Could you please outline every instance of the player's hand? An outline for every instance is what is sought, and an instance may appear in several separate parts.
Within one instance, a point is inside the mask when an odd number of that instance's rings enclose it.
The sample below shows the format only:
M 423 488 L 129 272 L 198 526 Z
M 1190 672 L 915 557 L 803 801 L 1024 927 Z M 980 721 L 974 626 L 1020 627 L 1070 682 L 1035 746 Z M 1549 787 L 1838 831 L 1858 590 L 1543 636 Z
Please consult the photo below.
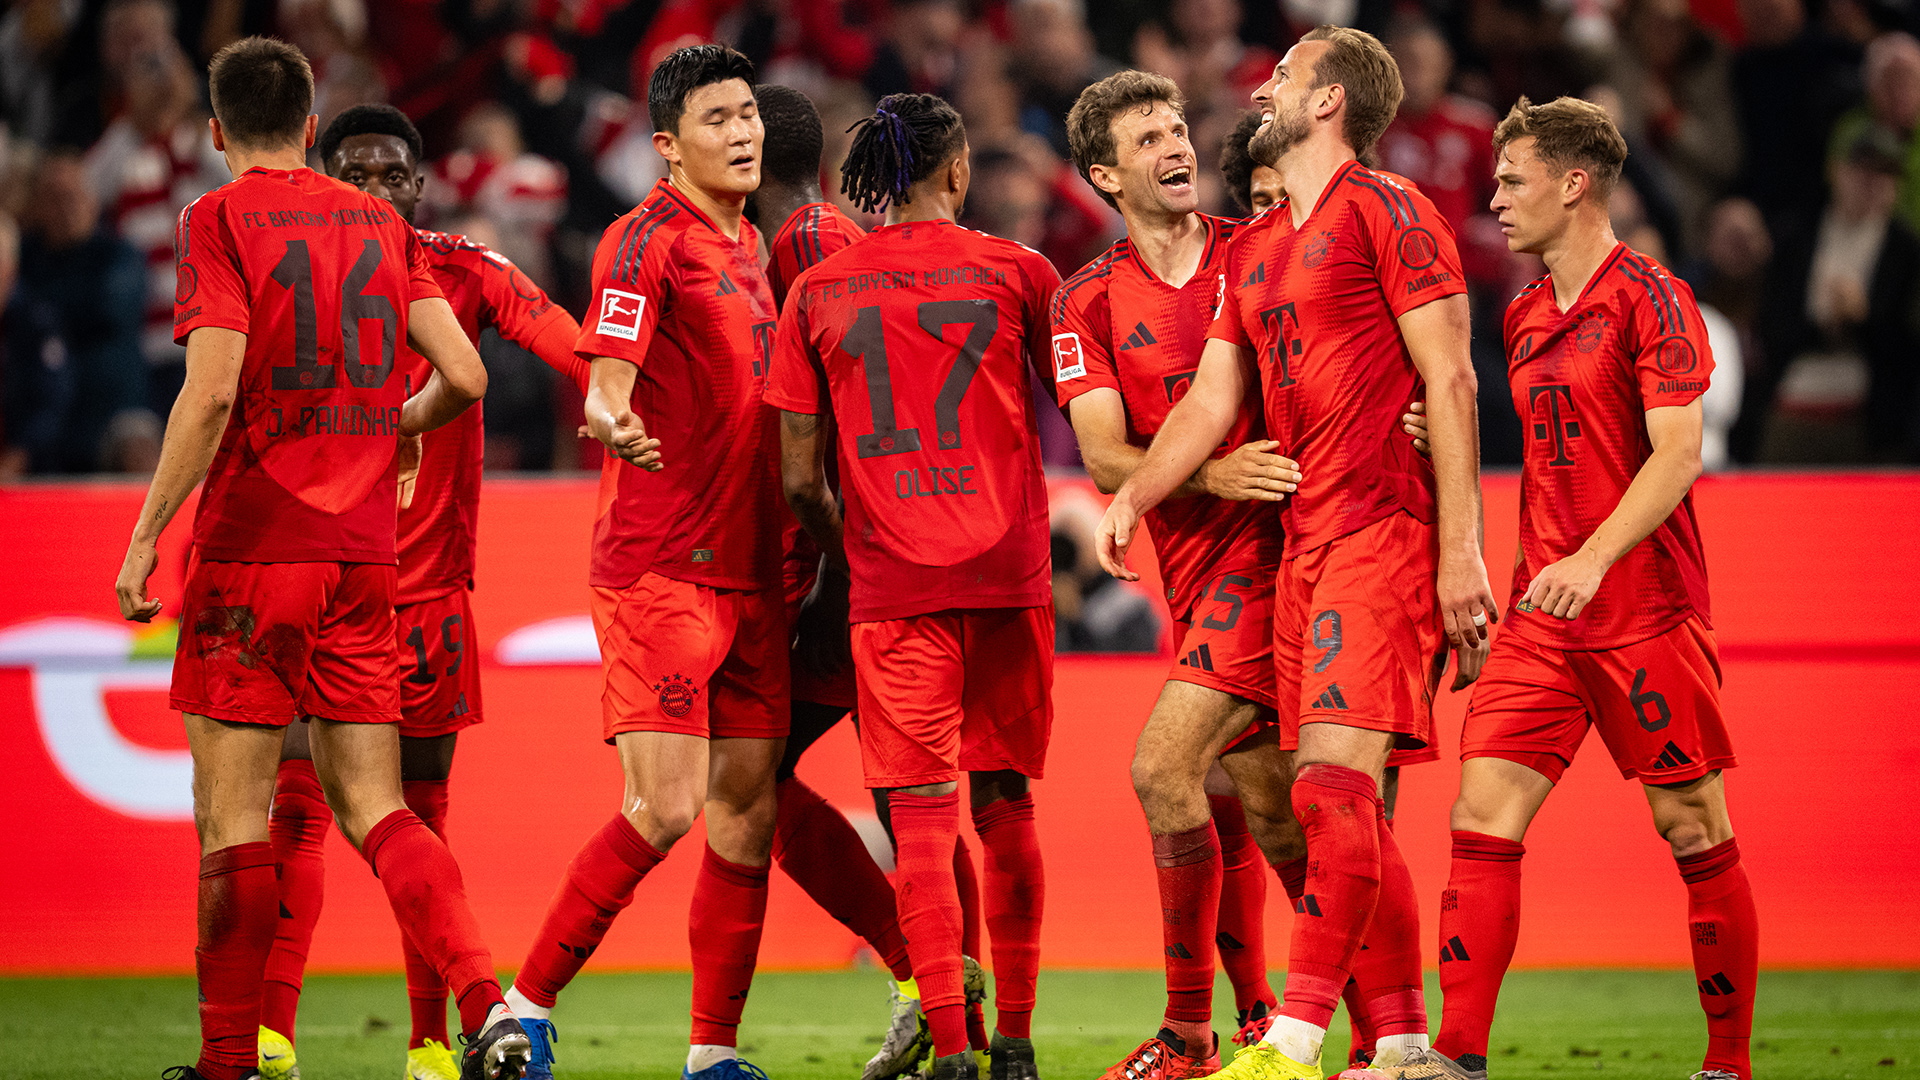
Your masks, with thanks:
M 1280 501 L 1296 490 L 1302 478 L 1295 461 L 1271 452 L 1280 444 L 1271 439 L 1243 444 L 1224 458 L 1205 462 L 1201 468 L 1201 478 L 1208 494 L 1234 501 Z
M 126 620 L 147 623 L 162 610 L 162 602 L 158 599 L 149 599 L 146 594 L 148 581 L 157 564 L 157 550 L 155 545 L 137 542 L 130 544 L 116 583 L 116 591 L 122 616 Z
M 796 659 L 807 672 L 820 679 L 830 678 L 845 670 L 851 661 L 850 632 L 850 580 L 846 571 L 823 567 L 808 597 L 803 600 L 795 621 L 793 647 Z
M 1401 418 L 1403 431 L 1412 437 L 1415 448 L 1421 453 L 1430 456 L 1429 431 L 1429 423 L 1424 402 L 1417 401 L 1410 404 L 1407 411 Z
M 423 451 L 423 441 L 420 435 L 400 437 L 397 459 L 398 463 L 398 507 L 403 510 L 410 508 L 413 502 L 417 479 L 420 471 Z
M 1451 686 L 1452 691 L 1457 692 L 1466 688 L 1477 680 L 1490 653 L 1490 636 L 1467 648 L 1455 650 L 1456 660 L 1455 676 Z
M 1566 558 L 1550 564 L 1533 578 L 1516 608 L 1524 612 L 1540 611 L 1555 618 L 1574 620 L 1591 600 L 1602 582 L 1607 566 L 1599 557 L 1583 548 Z
M 664 467 L 658 439 L 649 438 L 639 417 L 628 408 L 622 407 L 615 412 L 596 414 L 589 409 L 588 422 L 590 433 L 618 457 L 648 471 L 661 471 Z
M 1115 578 L 1126 581 L 1138 581 L 1140 576 L 1126 567 L 1127 554 L 1139 525 L 1139 518 L 1124 490 L 1109 505 L 1097 528 L 1095 541 L 1097 557 L 1103 569 Z
M 1442 559 L 1436 582 L 1439 604 L 1448 641 L 1454 648 L 1468 648 L 1490 638 L 1491 624 L 1499 621 L 1500 616 L 1492 596 L 1483 560 L 1477 552 Z

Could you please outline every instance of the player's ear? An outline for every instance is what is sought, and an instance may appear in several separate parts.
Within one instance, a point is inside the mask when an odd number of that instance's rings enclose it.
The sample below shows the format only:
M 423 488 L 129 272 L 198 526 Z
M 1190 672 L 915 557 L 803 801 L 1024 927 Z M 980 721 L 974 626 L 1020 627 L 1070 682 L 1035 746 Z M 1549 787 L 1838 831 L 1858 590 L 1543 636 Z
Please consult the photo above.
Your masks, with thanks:
M 653 145 L 658 153 L 671 165 L 677 165 L 682 164 L 682 159 L 677 147 L 677 138 L 673 133 L 655 131 L 652 136 Z
M 1099 190 L 1115 196 L 1119 195 L 1121 191 L 1121 185 L 1117 176 L 1106 165 L 1095 163 L 1089 167 L 1089 178 L 1092 184 Z
M 1585 169 L 1571 169 L 1563 176 L 1563 204 L 1571 206 L 1586 196 L 1592 189 L 1592 177 Z
M 311 149 L 316 142 L 317 130 L 317 114 L 309 114 L 306 118 L 305 123 L 303 148 Z
M 208 120 L 213 146 L 217 152 L 225 152 L 226 148 L 223 129 L 220 121 L 216 116 Z
M 1317 116 L 1322 119 L 1329 119 L 1337 113 L 1345 101 L 1345 90 L 1342 84 L 1334 83 L 1320 89 L 1320 100 L 1315 109 Z

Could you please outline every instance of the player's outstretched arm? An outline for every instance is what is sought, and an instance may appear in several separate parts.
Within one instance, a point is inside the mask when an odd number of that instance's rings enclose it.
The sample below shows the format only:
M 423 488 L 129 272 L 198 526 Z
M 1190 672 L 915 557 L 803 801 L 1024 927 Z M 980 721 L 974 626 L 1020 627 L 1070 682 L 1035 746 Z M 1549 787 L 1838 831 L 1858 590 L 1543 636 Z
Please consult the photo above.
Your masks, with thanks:
M 157 541 L 186 498 L 205 476 L 219 446 L 235 400 L 248 336 L 227 328 L 204 326 L 192 330 L 187 342 L 185 382 L 171 411 L 158 464 L 115 586 L 123 618 L 145 623 L 162 609 L 162 601 L 147 597 L 147 582 L 157 562 Z
M 1652 451 L 1611 514 L 1575 553 L 1546 567 L 1533 578 L 1519 603 L 1523 610 L 1538 610 L 1562 619 L 1575 619 L 1596 593 L 1608 568 L 1642 541 L 1672 514 L 1702 471 L 1701 452 L 1703 409 L 1700 398 L 1687 404 L 1653 408 L 1644 413 Z
M 1461 293 L 1418 306 L 1399 316 L 1398 323 L 1412 360 L 1426 384 L 1430 451 L 1434 463 L 1438 503 L 1439 565 L 1436 586 L 1446 634 L 1455 647 L 1472 647 L 1491 634 L 1488 624 L 1499 620 L 1483 559 L 1483 529 L 1479 475 L 1477 384 L 1470 357 L 1469 303 Z
M 611 357 L 593 357 L 584 411 L 589 432 L 619 458 L 649 471 L 660 471 L 664 468 L 660 440 L 648 437 L 640 417 L 632 411 L 631 400 L 638 369 L 632 362 Z
M 1125 405 L 1117 390 L 1100 386 L 1073 399 L 1068 407 L 1083 461 L 1097 489 L 1106 494 L 1116 493 L 1144 461 L 1148 451 L 1128 441 Z M 1296 463 L 1271 451 L 1279 444 L 1269 439 L 1241 445 L 1224 459 L 1208 458 L 1167 497 L 1174 498 L 1209 495 L 1237 501 L 1252 500 L 1279 501 L 1298 484 Z
M 1189 392 L 1174 407 L 1139 464 L 1120 487 L 1099 526 L 1095 544 L 1102 567 L 1114 576 L 1131 582 L 1139 576 L 1126 568 L 1126 557 L 1141 516 L 1164 500 L 1197 472 L 1229 432 L 1248 389 L 1243 349 L 1229 341 L 1208 339 Z M 1286 478 L 1274 477 L 1282 486 L 1298 484 L 1298 475 L 1287 462 Z
M 404 435 L 418 435 L 449 423 L 485 395 L 488 379 L 480 357 L 445 299 L 436 295 L 409 302 L 408 343 L 433 366 L 435 373 L 423 387 L 402 405 L 401 430 Z

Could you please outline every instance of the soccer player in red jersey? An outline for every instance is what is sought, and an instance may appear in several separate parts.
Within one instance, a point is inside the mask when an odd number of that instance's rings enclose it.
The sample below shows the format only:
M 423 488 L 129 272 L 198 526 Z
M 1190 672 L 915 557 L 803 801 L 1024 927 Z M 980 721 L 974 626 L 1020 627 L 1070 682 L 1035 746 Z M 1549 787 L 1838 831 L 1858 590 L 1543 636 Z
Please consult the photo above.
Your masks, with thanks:
M 398 525 L 397 643 L 407 671 L 401 681 L 401 781 L 406 805 L 444 840 L 448 781 L 458 730 L 479 722 L 483 714 L 477 661 L 464 647 L 476 638 L 469 596 L 474 578 L 476 527 L 484 444 L 482 407 L 474 406 L 449 425 L 424 437 L 419 472 L 410 492 L 403 492 Z M 295 1076 L 294 1027 L 305 961 L 323 901 L 325 833 L 333 818 L 321 794 L 304 727 L 291 724 L 276 787 L 271 828 L 282 912 L 267 969 L 260 1052 L 262 1080 Z M 416 229 L 435 279 L 471 342 L 488 325 L 567 375 L 585 391 L 588 366 L 572 351 L 580 329 L 573 319 L 507 259 L 464 237 Z M 388 105 L 366 105 L 344 110 L 320 137 L 315 150 L 327 173 L 391 204 L 403 221 L 411 221 L 425 181 L 422 138 L 406 115 Z M 402 936 L 412 1021 L 407 1068 L 414 1080 L 444 1080 L 457 1074 L 446 1026 L 446 987 L 409 937 Z M 432 372 L 424 358 L 403 347 L 397 362 L 397 375 L 421 385 Z
M 1280 1013 L 1261 1043 L 1242 1051 L 1224 1073 L 1255 1080 L 1320 1076 L 1320 1045 L 1340 992 L 1352 977 L 1375 1029 L 1377 1060 L 1385 1066 L 1427 1055 L 1426 1020 L 1420 987 L 1417 909 L 1410 876 L 1386 820 L 1378 782 L 1392 748 L 1432 744 L 1431 702 L 1449 638 L 1475 663 L 1494 607 L 1480 553 L 1476 423 L 1464 292 L 1450 231 L 1426 199 L 1358 163 L 1393 116 L 1401 88 L 1392 59 L 1376 39 L 1352 29 L 1321 27 L 1292 48 L 1254 100 L 1270 118 L 1250 144 L 1251 155 L 1281 172 L 1288 200 L 1236 234 L 1219 287 L 1222 301 L 1193 386 L 1162 427 L 1145 461 L 1117 494 L 1100 529 L 1101 560 L 1119 575 L 1140 514 L 1177 488 L 1225 437 L 1257 365 L 1270 435 L 1304 475 L 1284 506 L 1287 553 L 1277 584 L 1275 646 L 1283 747 L 1296 750 L 1292 802 L 1311 854 Z M 1431 421 L 1431 463 L 1394 431 L 1404 408 L 1424 387 Z
M 772 857 L 816 902 L 868 942 L 892 974 L 890 1026 L 880 1048 L 863 1068 L 862 1080 L 883 1080 L 916 1070 L 932 1047 L 898 917 L 893 889 L 846 817 L 794 775 L 801 755 L 856 707 L 855 681 L 848 649 L 847 576 L 824 564 L 819 548 L 796 522 L 789 518 L 782 573 L 789 616 L 794 624 L 791 724 L 784 755 L 776 775 L 779 807 Z M 783 222 L 770 242 L 769 281 L 782 308 L 792 282 L 807 269 L 867 234 L 821 195 L 820 170 L 824 139 L 818 112 L 805 94 L 786 86 L 762 84 L 754 89 L 765 129 L 761 183 L 748 204 L 759 222 Z M 967 957 L 969 1038 L 976 1050 L 987 1047 L 981 1010 L 985 975 L 972 960 L 980 935 L 979 895 L 970 854 L 963 839 L 957 841 L 955 863 L 964 918 L 963 951 Z
M 1224 442 L 1151 518 L 1180 655 L 1138 739 L 1131 775 L 1151 832 L 1163 927 L 1169 1002 L 1159 1031 L 1106 1072 L 1110 1080 L 1183 1080 L 1219 1070 L 1218 1039 L 1210 1029 L 1216 948 L 1230 976 L 1244 1027 L 1279 1004 L 1266 980 L 1263 912 L 1266 880 L 1259 849 L 1284 878 L 1304 871 L 1305 846 L 1287 798 L 1292 763 L 1277 741 L 1272 637 L 1272 582 L 1280 564 L 1282 531 L 1272 507 L 1293 485 L 1293 463 L 1273 453 L 1251 384 Z M 1066 121 L 1075 164 L 1098 193 L 1125 217 L 1129 235 L 1062 284 L 1050 306 L 1056 395 L 1069 412 L 1089 474 L 1103 492 L 1117 491 L 1145 455 L 1145 447 L 1194 377 L 1234 222 L 1200 213 L 1181 91 L 1164 76 L 1127 70 L 1084 89 Z M 1247 800 L 1208 795 L 1204 782 L 1217 759 Z M 1252 878 L 1252 903 L 1225 904 L 1225 864 L 1231 859 L 1242 887 Z M 1220 928 L 1221 915 L 1240 915 L 1229 932 Z
M 1511 301 L 1504 326 L 1514 405 L 1527 428 L 1519 537 L 1510 616 L 1476 689 L 1463 732 L 1460 792 L 1452 812 L 1453 856 L 1440 922 L 1443 1023 L 1435 1048 L 1459 1062 L 1451 1075 L 1484 1076 L 1489 1032 L 1500 984 L 1518 935 L 1521 844 L 1528 826 L 1592 726 L 1625 777 L 1641 781 L 1658 832 L 1669 844 L 1687 891 L 1694 968 L 1710 1035 L 1700 1080 L 1747 1080 L 1757 964 L 1757 915 L 1727 809 L 1721 770 L 1736 763 L 1719 704 L 1719 664 L 1712 634 L 1704 556 L 1689 489 L 1701 471 L 1702 401 L 1714 364 L 1699 310 L 1686 284 L 1616 240 L 1605 208 L 1628 148 L 1601 108 L 1569 97 L 1535 106 L 1523 98 L 1496 130 L 1498 188 L 1492 203 L 1513 251 L 1541 255 L 1549 271 Z
M 442 841 L 405 804 L 400 782 L 398 656 L 394 631 L 397 454 L 406 438 L 451 422 L 484 393 L 486 373 L 434 281 L 418 238 L 388 204 L 303 166 L 314 133 L 312 73 L 300 51 L 282 42 L 252 37 L 222 49 L 211 64 L 212 134 L 236 180 L 189 205 L 179 224 L 175 332 L 187 348 L 187 381 L 175 405 L 159 464 L 116 585 L 123 616 L 145 622 L 161 607 L 145 595 L 159 535 L 204 475 L 170 703 L 182 712 L 194 761 L 195 808 L 202 848 L 197 949 L 202 1037 L 200 1062 L 168 1076 L 230 1080 L 255 1074 L 263 976 L 279 907 L 268 816 L 286 725 L 306 719 L 322 786 L 344 833 L 374 868 L 404 929 L 456 995 L 467 1040 L 461 1071 L 466 1078 L 520 1077 L 530 1046 L 494 981 L 491 958 L 467 903 L 458 867 Z M 409 380 L 395 377 L 396 346 L 405 340 L 434 368 L 411 398 Z
M 669 176 L 605 232 L 593 263 L 594 298 L 575 351 L 593 363 L 586 409 L 589 430 L 613 451 L 603 470 L 589 581 L 604 670 L 604 735 L 618 750 L 626 785 L 620 809 L 575 855 L 507 997 L 529 1017 L 542 1022 L 644 877 L 706 809 L 707 844 L 694 891 L 688 929 L 693 963 L 692 1026 L 686 1076 L 724 1080 L 758 1072 L 736 1056 L 737 1030 L 752 979 L 764 918 L 776 806 L 774 778 L 788 726 L 788 624 L 780 577 L 784 509 L 779 482 L 777 417 L 760 401 L 775 330 L 775 308 L 758 260 L 759 234 L 741 218 L 746 197 L 758 186 L 763 128 L 752 92 L 753 69 L 746 57 L 721 45 L 676 49 L 655 68 L 648 88 L 655 147 L 669 164 Z M 533 1075 L 550 1075 L 551 1047 L 539 1041 Z
M 986 853 L 983 895 L 997 985 L 990 1074 L 997 1080 L 1037 1077 L 1030 1038 L 1044 882 L 1028 782 L 1041 776 L 1050 727 L 1053 641 L 1047 501 L 1030 381 L 1048 347 L 1047 304 L 1059 277 L 1036 251 L 955 225 L 970 180 L 965 132 L 957 112 L 930 95 L 892 95 L 863 123 L 842 169 L 846 187 L 865 209 L 886 209 L 887 225 L 802 274 L 789 295 L 767 400 L 782 410 L 783 474 L 789 503 L 834 566 L 848 568 L 863 755 L 869 788 L 885 789 L 898 853 L 900 912 L 934 1045 L 933 1078 L 977 1077 L 964 1020 L 960 914 L 954 868 L 960 770 L 970 772 L 972 817 Z M 839 452 L 845 523 L 826 479 L 829 449 Z M 818 419 L 834 417 L 832 448 Z

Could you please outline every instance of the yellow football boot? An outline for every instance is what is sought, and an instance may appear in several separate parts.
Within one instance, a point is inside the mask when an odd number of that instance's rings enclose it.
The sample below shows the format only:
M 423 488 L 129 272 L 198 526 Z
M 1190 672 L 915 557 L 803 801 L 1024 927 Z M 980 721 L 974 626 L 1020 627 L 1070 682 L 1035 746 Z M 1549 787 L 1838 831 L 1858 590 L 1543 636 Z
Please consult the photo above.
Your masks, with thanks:
M 448 1046 L 433 1039 L 426 1039 L 421 1047 L 409 1049 L 407 1055 L 407 1067 L 402 1080 L 460 1080 L 460 1069 Z
M 1271 1043 L 1260 1041 L 1237 1051 L 1232 1060 L 1214 1076 L 1222 1080 L 1325 1080 L 1318 1061 L 1310 1064 L 1298 1062 L 1283 1053 Z
M 296 1060 L 294 1045 L 287 1038 L 262 1025 L 258 1032 L 258 1070 L 261 1080 L 298 1080 L 300 1073 Z

